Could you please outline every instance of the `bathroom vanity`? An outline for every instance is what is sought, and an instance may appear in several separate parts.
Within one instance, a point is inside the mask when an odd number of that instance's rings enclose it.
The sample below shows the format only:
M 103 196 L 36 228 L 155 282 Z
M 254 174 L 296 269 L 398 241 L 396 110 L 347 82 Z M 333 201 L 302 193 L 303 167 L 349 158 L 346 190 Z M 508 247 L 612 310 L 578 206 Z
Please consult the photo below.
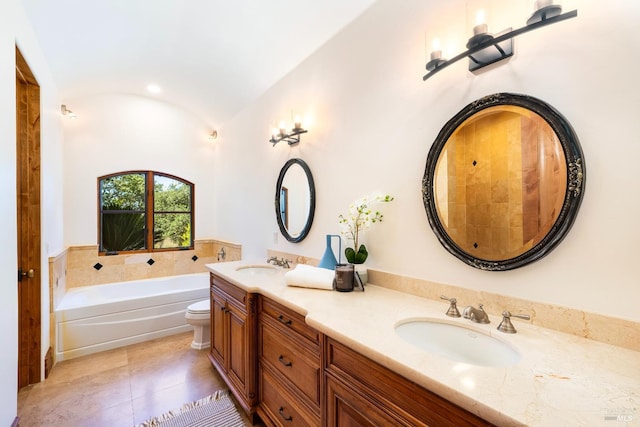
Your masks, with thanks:
M 596 425 L 613 418 L 633 421 L 640 392 L 640 353 L 519 322 L 517 334 L 504 334 L 496 330 L 500 317 L 489 315 L 491 324 L 469 324 L 469 319 L 450 319 L 445 314 L 449 303 L 414 296 L 368 284 L 366 292 L 343 293 L 286 286 L 282 268 L 243 269 L 246 261 L 206 265 L 212 276 L 212 345 L 210 358 L 251 418 L 256 414 L 268 425 L 323 425 Z M 456 361 L 428 352 L 402 340 L 395 331 L 398 325 L 408 321 L 425 319 L 453 324 L 497 339 L 518 350 L 521 359 L 508 366 L 481 366 Z
M 490 424 L 380 365 L 335 340 L 328 338 L 305 323 L 304 316 L 266 296 L 249 293 L 219 276 L 211 273 L 212 331 L 210 358 L 252 420 L 256 411 L 265 423 L 280 426 L 322 426 L 325 412 L 328 426 L 351 425 L 371 426 L 388 425 L 404 425 L 408 426 L 431 425 L 477 426 Z M 254 303 L 257 299 L 257 318 Z

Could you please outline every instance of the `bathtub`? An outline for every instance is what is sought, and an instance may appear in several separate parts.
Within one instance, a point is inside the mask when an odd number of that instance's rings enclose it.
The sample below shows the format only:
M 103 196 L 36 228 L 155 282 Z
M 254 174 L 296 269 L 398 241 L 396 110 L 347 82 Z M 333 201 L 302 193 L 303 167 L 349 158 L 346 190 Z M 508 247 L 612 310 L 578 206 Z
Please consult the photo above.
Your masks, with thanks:
M 186 309 L 192 303 L 209 298 L 209 272 L 183 275 L 82 287 L 69 289 L 55 309 L 56 337 L 56 360 L 60 361 L 173 334 L 191 331 L 192 327 L 185 320 Z

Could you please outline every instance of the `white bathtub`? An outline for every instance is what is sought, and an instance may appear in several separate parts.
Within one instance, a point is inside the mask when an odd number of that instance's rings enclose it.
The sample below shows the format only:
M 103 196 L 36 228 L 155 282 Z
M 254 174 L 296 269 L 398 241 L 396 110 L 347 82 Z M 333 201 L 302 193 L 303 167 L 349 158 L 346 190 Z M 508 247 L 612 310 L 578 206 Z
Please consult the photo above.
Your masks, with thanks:
M 56 336 L 56 360 L 59 361 L 144 341 L 160 337 L 193 330 L 185 319 L 186 308 L 192 303 L 209 298 L 209 273 L 191 274 L 75 288 L 69 289 L 55 310 Z

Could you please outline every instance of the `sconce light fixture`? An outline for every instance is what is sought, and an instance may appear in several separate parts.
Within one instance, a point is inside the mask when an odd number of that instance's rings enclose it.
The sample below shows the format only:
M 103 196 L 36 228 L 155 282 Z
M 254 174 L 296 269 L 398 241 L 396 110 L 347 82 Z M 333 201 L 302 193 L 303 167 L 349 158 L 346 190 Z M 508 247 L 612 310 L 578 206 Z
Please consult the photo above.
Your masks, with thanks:
M 209 134 L 208 139 L 211 141 L 215 141 L 217 139 L 218 135 L 218 134 L 217 130 L 211 130 L 213 131 Z
M 309 132 L 302 128 L 302 124 L 300 116 L 296 116 L 294 120 L 293 128 L 289 131 L 287 129 L 287 125 L 285 121 L 281 121 L 278 128 L 273 127 L 271 137 L 269 141 L 274 148 L 278 142 L 283 141 L 287 142 L 289 146 L 298 144 L 300 141 L 300 135 Z
M 65 116 L 70 119 L 74 119 L 77 117 L 75 113 L 67 108 L 65 104 L 62 104 L 61 107 L 61 112 L 63 116 Z
M 423 82 L 441 70 L 465 57 L 469 57 L 469 70 L 473 71 L 507 58 L 513 55 L 513 38 L 527 32 L 568 19 L 577 17 L 577 9 L 563 14 L 561 5 L 554 5 L 552 0 L 537 0 L 534 4 L 534 12 L 528 20 L 525 26 L 514 30 L 509 28 L 498 34 L 494 35 L 488 32 L 488 27 L 484 20 L 484 12 L 480 11 L 476 18 L 476 24 L 473 29 L 473 36 L 467 41 L 467 51 L 463 52 L 449 60 L 442 59 L 442 53 L 434 41 L 434 49 L 426 66 L 428 73 L 423 76 Z

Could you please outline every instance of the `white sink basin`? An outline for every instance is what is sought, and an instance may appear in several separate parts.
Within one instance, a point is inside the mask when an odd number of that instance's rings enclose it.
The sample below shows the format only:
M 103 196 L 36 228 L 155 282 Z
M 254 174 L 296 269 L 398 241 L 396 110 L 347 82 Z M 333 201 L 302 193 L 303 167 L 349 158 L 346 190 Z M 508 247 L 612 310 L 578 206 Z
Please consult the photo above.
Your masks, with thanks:
M 423 319 L 398 323 L 395 329 L 397 334 L 403 339 L 414 346 L 446 358 L 456 361 L 479 366 L 500 367 L 514 365 L 520 360 L 521 356 L 511 345 L 501 340 L 488 335 L 484 332 L 462 326 L 443 322 L 438 320 Z
M 254 275 L 268 275 L 275 274 L 279 271 L 276 267 L 270 264 L 247 264 L 249 265 L 244 265 L 236 267 L 236 271 L 243 273 L 241 274 Z

